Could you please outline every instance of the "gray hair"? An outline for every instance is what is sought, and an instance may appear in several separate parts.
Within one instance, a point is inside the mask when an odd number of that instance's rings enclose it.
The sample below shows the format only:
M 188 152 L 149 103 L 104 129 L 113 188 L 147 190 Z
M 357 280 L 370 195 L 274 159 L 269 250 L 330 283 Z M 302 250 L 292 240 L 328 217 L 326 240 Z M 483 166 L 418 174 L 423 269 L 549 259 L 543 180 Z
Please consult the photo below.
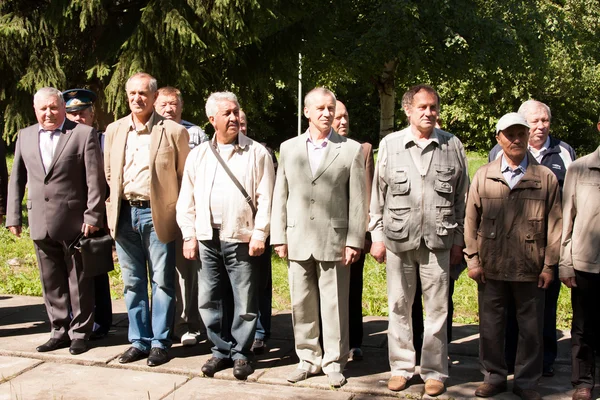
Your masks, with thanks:
M 545 109 L 548 115 L 549 120 L 553 119 L 552 118 L 551 111 L 548 105 L 546 105 L 546 104 L 536 100 L 531 99 L 526 101 L 519 107 L 518 112 L 520 114 L 526 118 L 527 120 L 527 117 L 530 111 L 533 107 L 540 106 Z
M 34 94 L 33 102 L 37 102 L 35 101 L 41 99 L 46 99 L 50 97 L 55 97 L 59 99 L 59 103 L 64 106 L 65 105 L 64 98 L 62 94 L 62 92 L 55 88 L 51 87 L 44 87 L 40 89 Z
M 207 118 L 214 117 L 218 110 L 218 103 L 225 101 L 232 102 L 236 104 L 238 108 L 240 107 L 238 100 L 235 94 L 231 92 L 226 91 L 222 92 L 215 92 L 211 94 L 208 98 L 205 107 Z
M 309 108 L 312 104 L 313 98 L 316 94 L 327 95 L 332 97 L 334 102 L 334 104 L 337 100 L 333 92 L 323 87 L 316 87 L 310 91 L 305 95 L 304 102 L 304 107 Z
M 138 72 L 131 76 L 127 81 L 125 86 L 126 90 L 130 82 L 135 79 L 144 78 L 149 79 L 149 87 L 150 91 L 154 93 L 158 90 L 157 80 L 152 76 L 149 74 L 145 72 Z

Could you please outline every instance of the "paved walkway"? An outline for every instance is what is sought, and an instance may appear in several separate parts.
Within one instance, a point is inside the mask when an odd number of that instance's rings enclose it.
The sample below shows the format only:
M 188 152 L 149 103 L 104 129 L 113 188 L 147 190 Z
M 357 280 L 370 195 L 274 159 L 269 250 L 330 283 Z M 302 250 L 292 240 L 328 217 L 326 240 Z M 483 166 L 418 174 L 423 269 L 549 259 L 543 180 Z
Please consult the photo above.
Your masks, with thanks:
M 153 368 L 147 367 L 145 360 L 122 366 L 117 361 L 118 355 L 128 348 L 127 335 L 127 319 L 123 300 L 113 302 L 115 325 L 106 339 L 90 343 L 92 348 L 82 355 L 72 356 L 64 349 L 49 353 L 37 353 L 34 348 L 49 339 L 49 326 L 42 299 L 34 297 L 0 295 L 0 400 L 63 399 L 134 399 L 147 400 L 216 399 L 220 400 L 269 399 L 317 400 L 322 399 L 358 400 L 380 398 L 397 398 L 416 399 L 423 398 L 423 384 L 419 378 L 413 378 L 408 389 L 397 394 L 388 390 L 386 384 L 389 374 L 386 343 L 387 318 L 365 317 L 364 361 L 349 362 L 344 372 L 349 382 L 339 390 L 328 387 L 326 376 L 317 376 L 295 385 L 289 384 L 285 378 L 295 367 L 297 360 L 294 352 L 290 313 L 282 312 L 273 316 L 273 337 L 269 342 L 270 351 L 258 358 L 255 364 L 256 370 L 246 382 L 236 381 L 230 369 L 217 373 L 213 379 L 200 376 L 200 368 L 210 356 L 210 346 L 205 337 L 199 345 L 189 348 L 175 344 L 169 353 L 172 359 L 165 365 Z M 447 391 L 438 398 L 445 399 L 470 399 L 483 378 L 478 369 L 478 327 L 474 325 L 454 325 L 455 341 L 449 346 L 453 363 L 447 383 Z M 572 392 L 569 381 L 570 367 L 568 356 L 570 342 L 568 333 L 564 333 L 559 342 L 559 357 L 556 367 L 557 375 L 552 378 L 541 378 L 542 392 L 545 399 L 570 399 Z M 510 391 L 494 398 L 508 400 L 517 398 Z

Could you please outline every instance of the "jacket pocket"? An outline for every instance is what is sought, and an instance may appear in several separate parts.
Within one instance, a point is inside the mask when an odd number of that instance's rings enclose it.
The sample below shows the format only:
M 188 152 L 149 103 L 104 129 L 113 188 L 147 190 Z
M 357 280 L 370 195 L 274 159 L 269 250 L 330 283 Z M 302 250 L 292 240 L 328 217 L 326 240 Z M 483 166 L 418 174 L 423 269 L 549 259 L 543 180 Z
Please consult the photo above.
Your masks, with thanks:
M 348 220 L 343 218 L 332 218 L 331 220 L 331 224 L 332 228 L 337 229 L 347 229 L 348 227 Z
M 81 208 L 82 204 L 82 202 L 78 200 L 68 200 L 67 203 L 69 209 L 74 210 Z
M 388 217 L 387 221 L 384 221 L 384 233 L 389 239 L 396 240 L 406 239 L 408 237 L 409 233 L 410 208 L 404 208 L 400 209 L 389 209 Z
M 434 167 L 436 172 L 436 179 L 434 185 L 434 190 L 439 193 L 448 194 L 452 193 L 453 191 L 452 179 L 454 175 L 455 169 L 453 166 L 449 166 L 439 165 L 436 164 Z
M 449 232 L 455 229 L 458 225 L 455 220 L 454 211 L 452 207 L 437 207 L 436 220 L 436 232 L 438 236 L 448 236 Z
M 540 217 L 530 218 L 528 220 L 527 230 L 525 236 L 525 240 L 544 240 L 544 218 Z
M 26 207 L 27 205 L 27 209 L 32 209 L 32 202 L 31 200 L 27 200 Z
M 487 239 L 496 239 L 497 234 L 496 219 L 494 218 L 487 218 L 483 217 L 481 221 L 479 228 L 477 232 L 479 237 L 480 236 Z
M 288 219 L 286 225 L 287 228 L 291 228 L 295 226 L 296 224 L 295 220 L 293 219 Z
M 408 178 L 407 168 L 395 168 L 392 174 L 390 186 L 390 192 L 394 195 L 404 195 L 408 193 L 410 189 L 410 182 Z

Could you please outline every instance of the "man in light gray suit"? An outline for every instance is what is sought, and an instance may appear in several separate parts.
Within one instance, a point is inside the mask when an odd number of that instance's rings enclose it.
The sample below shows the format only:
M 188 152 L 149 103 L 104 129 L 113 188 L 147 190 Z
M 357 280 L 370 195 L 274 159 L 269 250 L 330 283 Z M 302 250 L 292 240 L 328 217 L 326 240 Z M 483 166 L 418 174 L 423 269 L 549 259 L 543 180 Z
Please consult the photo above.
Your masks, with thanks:
M 86 342 L 92 332 L 93 324 L 94 292 L 93 279 L 84 277 L 80 252 L 71 252 L 68 247 L 82 231 L 86 236 L 103 226 L 105 189 L 100 146 L 95 129 L 66 119 L 65 103 L 61 92 L 54 88 L 42 88 L 34 95 L 34 108 L 38 123 L 21 130 L 18 135 L 9 187 L 6 225 L 14 235 L 20 236 L 22 224 L 21 202 L 27 185 L 28 189 L 27 205 L 31 239 L 33 240 L 39 267 L 44 299 L 52 330 L 50 340 L 36 348 L 38 352 L 46 352 L 69 346 L 71 354 L 80 354 L 87 350 Z
M 350 270 L 349 266 L 359 258 L 365 237 L 367 212 L 367 201 L 364 158 L 360 144 L 337 134 L 332 128 L 336 105 L 336 99 L 333 93 L 323 88 L 315 88 L 306 95 L 304 113 L 310 124 L 306 133 L 281 144 L 278 172 L 274 193 L 271 226 L 271 240 L 278 255 L 289 259 L 289 278 L 296 352 L 300 360 L 298 368 L 288 377 L 288 381 L 295 383 L 323 371 L 327 374 L 331 386 L 340 387 L 346 382 L 342 372 L 348 357 L 348 303 Z M 319 343 L 319 313 L 323 321 L 323 350 Z

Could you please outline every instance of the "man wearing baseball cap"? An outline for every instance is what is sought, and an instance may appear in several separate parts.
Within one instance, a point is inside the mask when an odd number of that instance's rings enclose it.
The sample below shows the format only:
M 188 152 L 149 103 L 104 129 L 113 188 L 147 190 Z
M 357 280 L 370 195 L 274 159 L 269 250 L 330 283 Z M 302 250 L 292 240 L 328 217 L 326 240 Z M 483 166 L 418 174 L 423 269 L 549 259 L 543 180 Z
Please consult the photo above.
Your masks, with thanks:
M 496 129 L 496 139 L 503 151 L 503 156 L 480 168 L 476 173 L 469 191 L 466 209 L 465 226 L 465 252 L 468 268 L 468 275 L 478 283 L 480 330 L 480 361 L 484 375 L 484 383 L 477 388 L 475 395 L 479 397 L 492 397 L 506 390 L 507 365 L 504 356 L 504 335 L 506 323 L 506 307 L 509 300 L 514 301 L 520 333 L 514 373 L 513 393 L 523 399 L 542 399 L 535 387 L 542 373 L 543 348 L 542 343 L 542 333 L 544 306 L 544 291 L 553 279 L 553 267 L 558 261 L 560 245 L 562 216 L 558 181 L 551 170 L 539 164 L 528 150 L 529 125 L 524 117 L 517 113 L 509 113 L 499 119 Z
M 100 339 L 107 336 L 112 322 L 112 306 L 108 273 L 103 273 L 94 277 L 95 304 L 94 315 L 94 325 L 92 334 L 90 338 L 92 340 Z M 71 121 L 89 126 L 93 125 L 95 116 L 93 104 L 97 97 L 93 91 L 85 89 L 71 89 L 63 92 L 66 108 L 66 117 Z M 104 132 L 98 132 L 98 137 L 102 151 L 104 142 Z M 107 270 L 113 269 L 110 265 Z M 104 257 L 101 259 L 108 259 L 108 257 Z M 112 253 L 109 258 L 112 259 Z

